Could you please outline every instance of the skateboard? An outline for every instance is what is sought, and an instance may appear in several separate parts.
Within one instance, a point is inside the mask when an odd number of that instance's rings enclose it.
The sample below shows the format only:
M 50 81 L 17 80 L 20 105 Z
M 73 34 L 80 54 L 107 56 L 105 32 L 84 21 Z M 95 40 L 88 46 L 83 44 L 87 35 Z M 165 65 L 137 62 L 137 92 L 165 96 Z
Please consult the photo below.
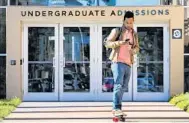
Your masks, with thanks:
M 120 122 L 125 122 L 126 116 L 126 114 L 123 114 L 119 115 L 114 115 L 113 120 L 113 122 L 117 122 L 122 121 Z

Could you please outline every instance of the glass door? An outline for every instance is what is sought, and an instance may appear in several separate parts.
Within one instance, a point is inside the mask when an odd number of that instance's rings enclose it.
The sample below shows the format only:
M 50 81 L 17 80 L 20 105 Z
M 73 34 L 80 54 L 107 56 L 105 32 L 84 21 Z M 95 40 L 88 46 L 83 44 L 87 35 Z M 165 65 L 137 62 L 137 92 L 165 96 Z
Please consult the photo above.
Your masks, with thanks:
M 111 63 L 109 59 L 110 51 L 105 48 L 103 42 L 105 37 L 109 35 L 111 30 L 116 27 L 120 27 L 121 25 L 102 25 L 72 24 L 73 25 L 44 24 L 36 25 L 28 24 L 24 26 L 24 46 L 24 101 L 102 101 L 112 101 L 113 84 L 114 82 L 112 72 L 110 67 Z M 140 49 L 140 53 L 135 56 L 135 62 L 132 67 L 131 77 L 126 91 L 123 97 L 123 101 L 164 101 L 168 99 L 169 95 L 169 47 L 168 26 L 163 24 L 159 25 L 146 25 L 135 25 L 135 30 L 138 32 Z
M 113 83 L 114 83 L 113 76 L 111 69 L 111 61 L 109 60 L 109 56 L 111 51 L 107 50 L 104 45 L 103 43 L 104 39 L 108 36 L 113 28 L 119 27 L 122 25 L 114 25 L 110 24 L 112 25 L 99 25 L 98 28 L 98 45 L 96 55 L 98 63 L 98 67 L 96 68 L 96 72 L 98 77 L 96 78 L 98 82 L 97 89 L 98 87 L 98 100 L 103 101 L 112 101 Z M 132 99 L 132 74 L 131 72 L 131 77 L 129 82 L 128 85 L 127 89 L 123 96 L 123 100 L 127 101 L 131 101 Z
M 136 61 L 133 67 L 133 71 L 134 95 L 134 101 L 167 101 L 169 96 L 169 39 L 168 26 L 162 24 L 146 25 L 142 24 L 144 25 L 135 25 L 135 30 L 137 30 L 139 38 L 140 52 L 139 54 L 135 56 L 135 61 Z
M 96 79 L 95 67 L 96 61 L 94 55 L 96 51 L 96 30 L 95 26 L 89 25 L 82 25 L 76 24 L 78 25 L 60 25 L 60 42 L 59 49 L 60 47 L 59 54 L 60 59 L 59 62 L 59 68 L 60 70 L 59 75 L 60 85 L 59 87 L 60 91 L 59 92 L 61 101 L 89 101 L 96 100 Z
M 24 76 L 24 92 L 23 90 L 24 95 L 23 100 L 26 101 L 57 101 L 58 99 L 58 76 L 57 78 L 58 72 L 58 54 L 58 25 L 52 24 L 42 24 L 38 25 L 26 24 L 24 26 L 24 35 L 23 39 L 24 47 Z

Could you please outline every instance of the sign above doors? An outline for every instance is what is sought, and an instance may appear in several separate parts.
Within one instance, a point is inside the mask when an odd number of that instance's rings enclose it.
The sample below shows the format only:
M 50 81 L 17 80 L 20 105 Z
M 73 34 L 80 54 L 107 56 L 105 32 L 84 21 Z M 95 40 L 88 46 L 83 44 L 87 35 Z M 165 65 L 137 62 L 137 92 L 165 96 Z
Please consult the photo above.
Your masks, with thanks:
M 52 11 L 53 10 L 49 10 L 43 11 L 45 10 L 25 11 L 21 11 L 21 16 L 24 17 L 36 17 L 40 16 L 44 17 L 63 16 L 123 16 L 126 11 L 133 11 L 136 16 L 140 16 L 159 15 L 169 15 L 169 9 L 144 9 L 128 10 L 115 10 L 107 11 L 103 9 L 87 10 L 78 10 L 74 9 L 70 10 L 69 9 L 65 10 L 61 10 L 63 11 L 58 10 Z

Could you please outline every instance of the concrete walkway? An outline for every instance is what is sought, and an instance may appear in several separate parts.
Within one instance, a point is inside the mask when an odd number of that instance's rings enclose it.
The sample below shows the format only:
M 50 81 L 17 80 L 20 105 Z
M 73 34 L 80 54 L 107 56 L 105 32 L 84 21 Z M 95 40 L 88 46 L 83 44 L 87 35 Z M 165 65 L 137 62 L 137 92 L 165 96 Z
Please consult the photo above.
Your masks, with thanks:
M 4 123 L 109 123 L 113 122 L 112 119 L 112 115 L 111 111 L 112 103 L 110 102 L 22 102 L 16 110 L 12 112 L 9 116 L 5 118 Z M 128 116 L 127 117 L 127 121 L 125 122 L 131 122 L 150 123 L 154 122 L 169 123 L 189 123 L 189 113 L 187 113 L 173 106 L 166 102 L 126 102 L 122 104 L 124 105 L 123 109 Z

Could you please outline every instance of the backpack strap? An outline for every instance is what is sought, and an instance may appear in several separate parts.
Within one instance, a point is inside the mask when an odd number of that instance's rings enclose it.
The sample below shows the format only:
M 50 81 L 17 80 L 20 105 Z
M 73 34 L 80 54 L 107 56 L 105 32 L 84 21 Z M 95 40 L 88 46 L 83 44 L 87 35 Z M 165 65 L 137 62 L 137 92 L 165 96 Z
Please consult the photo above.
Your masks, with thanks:
M 118 41 L 120 37 L 121 33 L 121 27 L 117 27 L 116 29 L 118 32 L 117 36 L 115 41 Z
M 133 28 L 133 42 L 132 47 L 133 49 L 136 45 L 136 37 L 135 39 L 136 35 L 136 33 Z

